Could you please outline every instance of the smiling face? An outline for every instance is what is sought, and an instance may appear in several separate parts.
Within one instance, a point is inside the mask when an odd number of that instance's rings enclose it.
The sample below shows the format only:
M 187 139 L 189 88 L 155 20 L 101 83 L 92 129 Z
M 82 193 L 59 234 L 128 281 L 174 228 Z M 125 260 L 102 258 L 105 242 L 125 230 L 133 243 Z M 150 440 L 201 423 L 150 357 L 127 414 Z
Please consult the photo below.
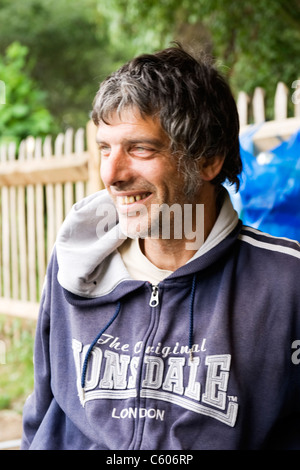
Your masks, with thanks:
M 170 152 L 170 140 L 161 127 L 159 121 L 150 117 L 142 118 L 138 112 L 127 110 L 119 117 L 116 113 L 112 115 L 109 124 L 102 121 L 98 124 L 97 139 L 101 156 L 101 177 L 116 206 L 122 230 L 128 236 L 132 238 L 137 236 L 137 223 L 138 225 L 138 235 L 141 239 L 150 235 L 150 228 L 159 227 L 159 208 L 162 204 L 166 204 L 170 207 L 174 204 L 181 204 L 194 203 L 196 199 L 196 194 L 193 200 L 188 200 L 185 194 L 182 176 L 178 170 L 177 162 Z

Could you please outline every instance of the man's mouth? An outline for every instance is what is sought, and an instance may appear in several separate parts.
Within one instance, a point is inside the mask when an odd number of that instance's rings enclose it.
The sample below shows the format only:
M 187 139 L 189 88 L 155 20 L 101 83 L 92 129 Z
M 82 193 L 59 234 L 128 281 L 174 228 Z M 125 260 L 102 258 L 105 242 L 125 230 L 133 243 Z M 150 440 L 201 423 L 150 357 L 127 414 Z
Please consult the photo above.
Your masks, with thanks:
M 152 194 L 148 192 L 146 193 L 142 193 L 134 195 L 117 196 L 117 201 L 119 205 L 127 205 L 132 204 L 138 202 L 144 202 L 142 201 L 151 195 Z

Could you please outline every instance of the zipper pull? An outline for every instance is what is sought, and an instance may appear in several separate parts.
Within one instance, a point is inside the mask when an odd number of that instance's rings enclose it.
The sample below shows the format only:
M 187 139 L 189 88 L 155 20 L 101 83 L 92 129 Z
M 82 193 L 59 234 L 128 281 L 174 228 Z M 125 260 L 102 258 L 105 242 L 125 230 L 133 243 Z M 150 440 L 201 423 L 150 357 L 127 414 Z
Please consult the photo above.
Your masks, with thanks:
M 151 307 L 155 307 L 159 305 L 159 299 L 158 290 L 158 286 L 156 285 L 152 285 L 152 291 L 150 300 L 149 304 Z

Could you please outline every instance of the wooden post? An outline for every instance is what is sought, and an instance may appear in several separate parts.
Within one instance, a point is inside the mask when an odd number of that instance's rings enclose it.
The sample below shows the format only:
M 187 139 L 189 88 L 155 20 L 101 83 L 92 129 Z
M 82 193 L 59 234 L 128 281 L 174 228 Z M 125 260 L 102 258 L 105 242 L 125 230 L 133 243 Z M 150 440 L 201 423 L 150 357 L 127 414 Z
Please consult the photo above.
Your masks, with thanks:
M 2 224 L 1 222 L 2 230 L 1 238 L 2 240 L 2 248 L 1 259 L 3 274 L 3 295 L 6 297 L 10 297 L 11 286 L 10 273 L 10 221 L 9 192 L 7 187 L 3 187 L 1 190 L 1 212 Z M 0 147 L 0 163 L 3 163 L 7 161 L 7 147 L 5 144 Z M 0 290 L 1 292 L 1 285 Z
M 96 141 L 96 135 L 97 129 L 95 125 L 91 119 L 87 124 L 86 132 L 87 134 L 87 150 L 89 154 L 88 173 L 89 171 L 88 193 L 91 194 L 100 190 L 104 188 L 104 185 L 100 177 L 100 156 L 98 147 Z
M 19 296 L 19 289 L 18 268 L 19 260 L 18 251 L 17 228 L 17 192 L 16 187 L 10 187 L 9 190 L 10 217 L 10 228 L 11 250 L 11 294 L 12 298 L 17 299 Z M 8 145 L 8 161 L 12 161 L 15 160 L 16 150 L 16 146 L 13 142 Z
M 246 126 L 248 123 L 248 111 L 249 97 L 246 92 L 241 91 L 238 96 L 237 105 L 239 117 L 240 125 L 240 127 Z
M 28 297 L 28 270 L 27 268 L 28 264 L 27 241 L 26 224 L 27 226 L 26 211 L 26 193 L 25 195 L 26 186 L 20 185 L 18 188 L 18 230 L 19 246 L 20 268 L 20 288 L 21 300 L 27 301 Z M 22 141 L 19 148 L 19 161 L 22 165 L 25 160 L 25 141 Z
M 265 106 L 264 102 L 265 92 L 263 88 L 259 87 L 257 87 L 254 92 L 253 98 L 252 102 L 253 108 L 254 123 L 256 124 L 260 123 L 265 122 Z
M 84 128 L 80 128 L 76 131 L 74 139 L 75 155 L 80 155 L 84 153 L 85 147 L 85 130 Z M 85 181 L 79 181 L 75 183 L 75 200 L 76 202 L 84 198 L 86 194 L 86 190 L 87 182 Z M 88 168 L 88 158 L 89 158 L 87 153 L 87 170 Z
M 70 211 L 72 206 L 74 202 L 73 193 L 73 185 L 72 183 L 67 181 L 64 186 L 64 211 L 63 211 L 65 215 Z M 67 156 L 72 154 L 73 150 L 73 136 L 74 132 L 72 128 L 68 128 L 65 133 L 64 152 L 64 156 Z
M 46 260 L 45 237 L 45 228 L 44 199 L 44 189 L 42 183 L 36 183 L 36 197 L 35 201 L 36 205 L 36 232 L 37 250 L 36 254 L 37 260 L 37 279 L 38 283 L 37 290 L 38 299 L 40 299 L 43 284 L 46 271 Z M 35 141 L 35 161 L 42 160 L 42 139 L 38 137 Z
M 35 190 L 35 185 L 30 183 L 27 187 L 27 205 L 26 203 L 27 211 L 27 243 L 28 263 L 29 285 L 29 300 L 33 302 L 37 300 L 36 279 L 36 237 L 35 228 L 36 224 L 35 209 L 35 203 L 36 199 Z M 29 135 L 26 140 L 26 159 L 29 164 L 34 161 L 35 139 Z
M 279 121 L 283 120 L 287 118 L 288 96 L 288 89 L 286 85 L 282 82 L 278 82 L 275 95 L 274 106 L 274 120 Z

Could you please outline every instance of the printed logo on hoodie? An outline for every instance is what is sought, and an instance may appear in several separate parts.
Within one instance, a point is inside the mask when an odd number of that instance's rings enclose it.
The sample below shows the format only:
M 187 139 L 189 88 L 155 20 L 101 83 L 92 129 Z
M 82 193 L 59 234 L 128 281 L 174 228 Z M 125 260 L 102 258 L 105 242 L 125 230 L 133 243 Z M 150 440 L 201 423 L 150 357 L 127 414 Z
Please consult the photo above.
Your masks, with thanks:
M 220 354 L 201 356 L 196 356 L 197 352 L 205 353 L 205 338 L 201 344 L 193 344 L 193 357 L 189 358 L 189 348 L 176 343 L 174 347 L 164 346 L 160 343 L 145 347 L 142 341 L 136 342 L 132 348 L 127 344 L 121 345 L 119 338 L 114 338 L 110 335 L 104 334 L 92 351 L 89 359 L 84 390 L 81 386 L 81 377 L 84 360 L 90 345 L 84 345 L 74 338 L 72 344 L 77 376 L 77 384 L 78 394 L 82 405 L 91 400 L 107 399 L 112 400 L 124 400 L 139 397 L 153 399 L 158 402 L 168 402 L 190 411 L 213 418 L 231 427 L 235 426 L 238 410 L 237 396 L 228 395 L 228 385 L 230 373 L 231 354 Z M 151 417 L 164 420 L 164 411 L 160 410 L 155 413 L 153 409 L 147 410 L 126 409 L 126 413 L 116 413 L 116 402 L 112 402 L 112 418 L 129 417 Z

